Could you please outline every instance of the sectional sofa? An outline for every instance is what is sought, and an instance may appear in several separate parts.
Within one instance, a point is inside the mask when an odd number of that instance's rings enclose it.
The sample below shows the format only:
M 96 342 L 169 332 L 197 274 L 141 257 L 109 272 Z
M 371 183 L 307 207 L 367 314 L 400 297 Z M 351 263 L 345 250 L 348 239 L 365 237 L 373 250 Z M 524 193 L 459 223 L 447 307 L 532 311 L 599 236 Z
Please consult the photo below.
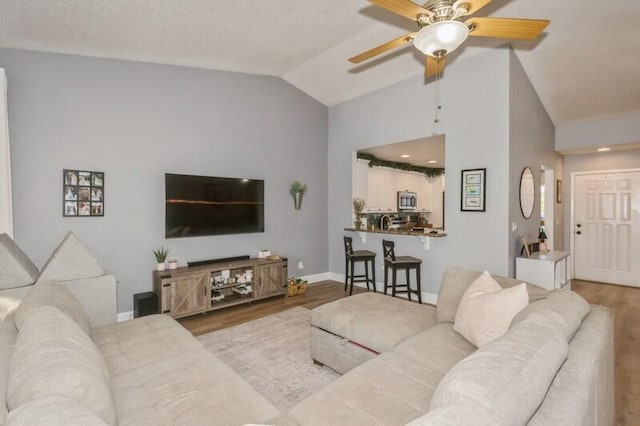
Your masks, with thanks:
M 233 370 L 205 348 L 174 320 L 161 314 L 115 323 L 114 280 L 108 291 L 104 272 L 95 268 L 85 269 L 75 260 L 91 257 L 74 236 L 68 236 L 39 275 L 36 285 L 28 285 L 15 297 L 15 288 L 8 290 L 14 300 L 0 324 L 0 391 L 6 404 L 0 404 L 0 425 L 240 425 L 245 424 L 304 425 L 485 425 L 516 424 L 549 425 L 608 425 L 613 423 L 613 340 L 611 311 L 590 305 L 573 292 L 548 293 L 531 285 L 526 293 L 531 302 L 514 319 L 506 334 L 478 349 L 454 330 L 456 313 L 466 290 L 480 273 L 451 268 L 443 281 L 437 307 L 417 304 L 369 292 L 321 306 L 312 312 L 312 354 L 315 360 L 345 374 L 282 414 Z M 512 280 L 498 278 L 504 288 L 517 284 Z M 87 298 L 94 288 L 105 297 Z M 81 290 L 67 282 L 84 281 Z M 62 272 L 66 269 L 74 271 L 69 280 Z

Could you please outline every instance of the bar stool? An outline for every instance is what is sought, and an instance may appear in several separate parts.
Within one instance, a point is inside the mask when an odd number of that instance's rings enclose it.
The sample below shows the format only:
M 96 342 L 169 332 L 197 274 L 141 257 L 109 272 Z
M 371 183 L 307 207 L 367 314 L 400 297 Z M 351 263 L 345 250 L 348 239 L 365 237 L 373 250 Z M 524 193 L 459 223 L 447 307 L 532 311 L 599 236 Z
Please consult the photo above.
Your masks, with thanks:
M 368 250 L 353 250 L 352 238 L 344 235 L 345 261 L 346 265 L 345 284 L 344 290 L 346 291 L 348 282 L 350 282 L 350 290 L 349 295 L 351 295 L 353 291 L 353 286 L 354 282 L 366 282 L 367 290 L 369 290 L 369 283 L 371 283 L 373 287 L 373 291 L 376 292 L 375 283 L 375 253 Z M 361 275 L 355 275 L 354 272 L 355 262 L 364 262 L 365 274 Z M 372 278 L 369 277 L 369 260 L 371 262 Z
M 392 296 L 395 297 L 397 293 L 407 293 L 410 301 L 412 293 L 418 295 L 418 301 L 421 305 L 421 289 L 420 268 L 423 260 L 409 256 L 400 256 L 396 257 L 394 249 L 395 245 L 393 241 L 383 240 L 384 266 L 384 293 L 386 296 L 388 287 L 392 287 Z M 404 269 L 406 276 L 406 284 L 397 284 L 396 280 L 398 269 Z M 410 270 L 415 269 L 416 273 L 417 289 L 413 290 L 410 284 Z M 388 284 L 388 268 L 392 268 L 392 285 Z M 406 288 L 406 290 L 397 290 L 400 288 Z

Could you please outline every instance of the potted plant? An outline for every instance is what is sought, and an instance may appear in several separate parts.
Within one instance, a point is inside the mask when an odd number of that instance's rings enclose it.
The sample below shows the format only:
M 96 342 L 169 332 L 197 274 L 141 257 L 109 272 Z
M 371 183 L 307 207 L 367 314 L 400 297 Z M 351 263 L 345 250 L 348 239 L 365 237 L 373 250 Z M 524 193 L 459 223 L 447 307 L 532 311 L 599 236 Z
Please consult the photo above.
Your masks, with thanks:
M 365 206 L 365 200 L 357 197 L 353 199 L 353 205 L 354 209 L 355 219 L 354 225 L 356 230 L 360 230 L 362 224 L 361 220 L 363 211 Z
M 307 191 L 307 185 L 299 181 L 296 181 L 290 185 L 290 193 L 294 200 L 294 206 L 296 210 L 300 210 L 303 196 Z
M 161 271 L 165 270 L 165 262 L 167 258 L 168 254 L 168 250 L 163 247 L 160 248 L 156 250 L 153 250 L 154 255 L 157 261 L 157 271 Z

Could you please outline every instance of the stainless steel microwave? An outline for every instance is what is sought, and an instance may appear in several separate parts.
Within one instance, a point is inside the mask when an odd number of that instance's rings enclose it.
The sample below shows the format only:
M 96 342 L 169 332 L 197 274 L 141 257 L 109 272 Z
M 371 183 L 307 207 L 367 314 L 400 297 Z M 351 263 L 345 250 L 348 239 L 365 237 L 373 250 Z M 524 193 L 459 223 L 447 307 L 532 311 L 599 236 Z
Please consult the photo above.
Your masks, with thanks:
M 415 192 L 407 191 L 397 191 L 397 206 L 398 210 L 417 210 L 417 195 Z

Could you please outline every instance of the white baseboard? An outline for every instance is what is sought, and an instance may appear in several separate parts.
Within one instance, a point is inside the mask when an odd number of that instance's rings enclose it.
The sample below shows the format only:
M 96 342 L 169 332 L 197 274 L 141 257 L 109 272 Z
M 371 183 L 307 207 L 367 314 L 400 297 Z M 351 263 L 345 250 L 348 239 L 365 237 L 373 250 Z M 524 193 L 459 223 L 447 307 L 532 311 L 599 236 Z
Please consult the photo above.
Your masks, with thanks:
M 125 311 L 127 312 L 123 312 L 117 313 L 117 322 L 121 322 L 133 319 L 134 313 L 133 311 Z
M 437 305 L 438 295 L 433 293 L 426 292 L 422 291 L 422 299 L 423 303 L 429 303 L 427 304 Z M 331 273 L 326 273 L 329 277 L 328 279 L 339 282 L 344 283 L 345 278 L 345 274 Z M 376 291 L 384 291 L 384 282 L 376 282 Z M 366 288 L 366 284 L 362 282 L 354 283 L 354 285 L 358 287 Z M 401 295 L 397 295 L 404 298 L 407 295 L 403 294 Z
M 322 273 L 318 274 L 315 274 L 298 277 L 300 278 L 307 281 L 312 284 L 313 283 L 322 281 L 331 280 L 330 273 Z

